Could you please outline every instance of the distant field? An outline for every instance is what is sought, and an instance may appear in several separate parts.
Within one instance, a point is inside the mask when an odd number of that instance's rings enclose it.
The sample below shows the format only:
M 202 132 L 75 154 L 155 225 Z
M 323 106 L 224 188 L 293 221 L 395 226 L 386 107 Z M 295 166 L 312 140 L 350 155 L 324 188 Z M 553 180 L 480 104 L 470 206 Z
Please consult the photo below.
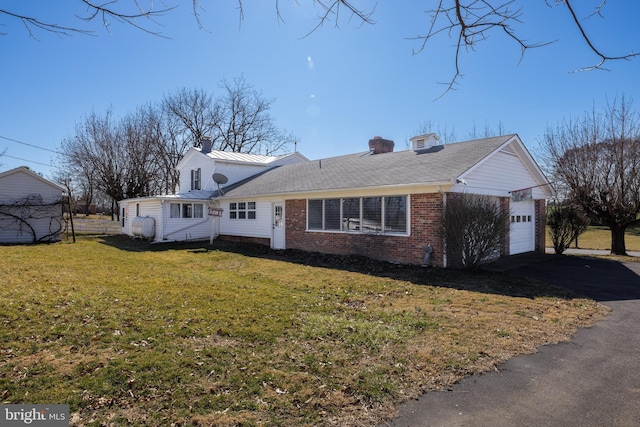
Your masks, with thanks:
M 611 249 L 611 234 L 608 227 L 600 226 L 589 226 L 586 232 L 580 235 L 578 239 L 578 248 L 587 249 L 599 249 L 604 250 Z M 627 251 L 640 251 L 640 228 L 631 228 L 626 231 L 625 240 Z M 552 246 L 550 236 L 547 229 L 547 238 L 546 242 L 547 246 Z M 575 243 L 571 243 L 571 248 L 575 248 Z

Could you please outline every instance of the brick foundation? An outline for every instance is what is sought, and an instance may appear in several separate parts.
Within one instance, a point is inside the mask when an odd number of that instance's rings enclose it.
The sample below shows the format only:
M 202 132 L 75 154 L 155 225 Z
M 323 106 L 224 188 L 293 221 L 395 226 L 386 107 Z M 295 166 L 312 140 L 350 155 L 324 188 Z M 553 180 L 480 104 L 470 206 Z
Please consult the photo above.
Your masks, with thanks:
M 267 246 L 268 248 L 270 245 L 270 238 L 247 237 L 243 236 L 239 236 L 225 235 L 221 234 L 216 238 L 221 240 L 234 242 L 253 243 Z

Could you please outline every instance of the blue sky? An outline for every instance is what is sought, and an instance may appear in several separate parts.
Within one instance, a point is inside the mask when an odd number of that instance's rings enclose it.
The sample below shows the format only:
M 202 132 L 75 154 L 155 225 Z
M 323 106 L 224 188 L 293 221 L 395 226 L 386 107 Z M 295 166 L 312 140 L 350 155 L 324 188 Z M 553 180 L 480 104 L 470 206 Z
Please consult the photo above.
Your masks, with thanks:
M 640 59 L 607 63 L 608 71 L 571 72 L 599 60 L 586 48 L 565 7 L 550 8 L 543 2 L 521 1 L 524 22 L 516 28 L 529 43 L 555 42 L 551 45 L 527 51 L 520 62 L 520 47 L 497 31 L 473 51 L 460 56 L 463 76 L 456 89 L 438 99 L 454 72 L 454 41 L 444 34 L 427 45 L 423 53 L 412 55 L 421 42 L 410 39 L 426 31 L 429 15 L 425 12 L 435 1 L 378 2 L 373 17 L 375 25 L 361 24 L 343 13 L 337 29 L 332 22 L 304 37 L 317 23 L 318 10 L 308 2 L 280 1 L 283 23 L 276 18 L 275 1 L 244 2 L 244 19 L 241 23 L 236 2 L 200 1 L 206 10 L 200 15 L 205 30 L 198 29 L 189 1 L 156 20 L 162 25 L 140 22 L 169 38 L 160 38 L 113 21 L 108 32 L 97 22 L 86 25 L 73 16 L 85 12 L 79 2 L 66 1 L 67 7 L 45 0 L 15 2 L 14 10 L 60 24 L 81 26 L 95 31 L 96 37 L 80 35 L 62 38 L 37 30 L 35 41 L 19 22 L 0 14 L 0 70 L 0 150 L 7 148 L 0 170 L 26 165 L 50 178 L 57 162 L 55 153 L 4 139 L 8 138 L 52 150 L 58 149 L 61 140 L 73 133 L 74 125 L 92 111 L 102 113 L 111 107 L 117 115 L 125 115 L 140 105 L 161 100 L 164 94 L 182 87 L 202 88 L 216 95 L 221 79 L 242 76 L 267 98 L 275 98 L 271 112 L 278 125 L 298 136 L 298 151 L 313 159 L 367 150 L 367 140 L 378 135 L 396 142 L 396 150 L 405 149 L 407 141 L 429 120 L 435 129 L 454 133 L 457 140 L 469 140 L 474 130 L 482 136 L 485 126 L 519 134 L 534 155 L 545 129 L 568 117 L 579 115 L 624 94 L 640 110 Z M 640 14 L 640 2 L 608 1 L 603 11 L 605 19 L 591 17 L 585 25 L 597 47 L 613 56 L 640 50 L 640 32 L 635 21 Z M 601 0 L 580 1 L 579 15 L 586 17 Z M 355 1 L 356 6 L 371 2 Z

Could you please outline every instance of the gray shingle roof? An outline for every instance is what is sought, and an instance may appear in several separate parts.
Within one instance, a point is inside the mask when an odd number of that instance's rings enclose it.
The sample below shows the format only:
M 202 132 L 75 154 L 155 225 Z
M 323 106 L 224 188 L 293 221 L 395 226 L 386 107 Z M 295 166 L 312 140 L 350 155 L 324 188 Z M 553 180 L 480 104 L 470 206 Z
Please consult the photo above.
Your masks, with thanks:
M 438 146 L 422 151 L 417 152 L 410 150 L 371 155 L 365 152 L 293 164 L 271 169 L 259 175 L 223 189 L 225 197 L 241 197 L 339 190 L 391 186 L 450 183 L 512 138 L 514 134 L 498 137 L 488 138 Z

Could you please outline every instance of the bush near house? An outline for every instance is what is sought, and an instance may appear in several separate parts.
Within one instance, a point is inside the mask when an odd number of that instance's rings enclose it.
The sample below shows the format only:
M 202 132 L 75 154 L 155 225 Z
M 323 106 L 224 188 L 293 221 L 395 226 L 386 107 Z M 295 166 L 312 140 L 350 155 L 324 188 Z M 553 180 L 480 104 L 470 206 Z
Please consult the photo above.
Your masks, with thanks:
M 80 238 L 76 244 L 1 247 L 0 328 L 2 363 L 0 367 L 0 393 L 3 403 L 68 403 L 71 408 L 71 425 L 301 425 L 375 425 L 393 416 L 395 405 L 429 390 L 441 389 L 471 373 L 489 370 L 515 354 L 534 352 L 537 346 L 567 340 L 578 327 L 590 325 L 607 314 L 604 307 L 556 288 L 510 276 L 385 264 L 363 258 L 320 255 L 293 251 L 273 252 L 263 248 L 219 242 L 210 247 L 200 243 L 157 245 L 116 237 Z
M 586 231 L 589 221 L 588 217 L 577 207 L 566 205 L 561 205 L 557 206 L 552 206 L 548 209 L 547 216 L 547 222 L 552 243 L 555 253 L 559 255 L 569 248 L 570 244 L 575 241 L 577 245 L 578 236 Z
M 446 249 L 448 262 L 453 267 L 461 267 L 471 270 L 477 270 L 500 256 L 500 247 L 504 237 L 508 232 L 510 213 L 502 209 L 498 198 L 480 195 L 462 193 L 448 199 L 442 215 L 442 230 L 441 238 L 443 245 Z

